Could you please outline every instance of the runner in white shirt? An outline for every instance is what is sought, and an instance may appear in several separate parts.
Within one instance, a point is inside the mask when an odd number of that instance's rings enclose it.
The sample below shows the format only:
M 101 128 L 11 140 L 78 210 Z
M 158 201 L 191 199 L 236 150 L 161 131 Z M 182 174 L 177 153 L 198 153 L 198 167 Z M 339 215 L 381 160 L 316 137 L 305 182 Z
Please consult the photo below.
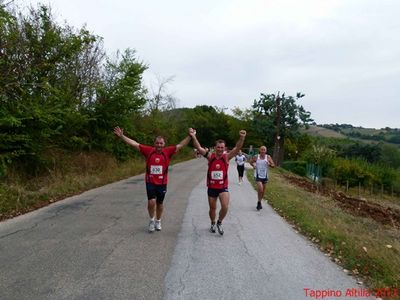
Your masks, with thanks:
M 246 157 L 242 152 L 240 149 L 239 152 L 235 157 L 236 164 L 237 164 L 238 178 L 239 186 L 243 181 L 243 177 L 244 169 L 245 165 Z
M 265 146 L 261 146 L 259 150 L 259 154 L 253 157 L 252 165 L 254 169 L 254 177 L 257 185 L 258 199 L 257 206 L 257 210 L 262 209 L 261 201 L 265 195 L 266 184 L 268 180 L 268 167 L 276 167 L 271 157 L 267 153 L 267 149 Z

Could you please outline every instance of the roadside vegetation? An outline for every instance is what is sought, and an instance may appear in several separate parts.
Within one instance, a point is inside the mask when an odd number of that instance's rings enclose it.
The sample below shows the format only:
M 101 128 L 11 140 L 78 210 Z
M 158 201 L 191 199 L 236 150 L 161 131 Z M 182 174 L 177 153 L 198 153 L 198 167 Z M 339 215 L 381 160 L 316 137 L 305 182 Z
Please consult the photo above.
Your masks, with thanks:
M 53 166 L 46 172 L 40 175 L 33 177 L 26 177 L 26 174 L 13 170 L 8 177 L 0 182 L 0 221 L 14 217 L 39 208 L 73 195 L 81 193 L 84 191 L 136 175 L 144 173 L 145 169 L 145 160 L 140 156 L 134 157 L 125 161 L 119 161 L 113 156 L 109 154 L 100 152 L 59 152 L 48 154 L 53 160 Z M 191 150 L 188 148 L 182 150 L 172 158 L 171 165 L 176 163 L 192 158 Z
M 311 192 L 290 183 L 285 177 L 289 172 L 280 168 L 272 170 L 271 178 L 267 185 L 266 198 L 273 208 L 292 225 L 295 229 L 308 238 L 333 261 L 343 267 L 343 271 L 358 278 L 359 283 L 363 282 L 372 288 L 381 288 L 388 287 L 397 289 L 400 285 L 400 238 L 400 231 L 399 227 L 381 224 L 370 217 L 362 217 L 343 209 L 330 197 L 324 196 L 317 192 Z M 247 172 L 248 179 L 255 186 L 252 172 Z

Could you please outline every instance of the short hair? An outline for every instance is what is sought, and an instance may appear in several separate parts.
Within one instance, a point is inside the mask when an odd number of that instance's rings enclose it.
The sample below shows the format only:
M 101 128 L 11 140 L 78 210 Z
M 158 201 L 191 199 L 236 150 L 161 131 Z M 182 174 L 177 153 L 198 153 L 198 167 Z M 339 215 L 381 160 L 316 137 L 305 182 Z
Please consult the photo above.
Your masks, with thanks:
M 154 140 L 155 143 L 157 141 L 155 140 L 162 139 L 163 139 L 166 144 L 166 140 L 163 136 L 159 135 L 160 136 L 156 136 Z
M 221 144 L 222 143 L 226 145 L 226 142 L 224 140 L 220 139 L 218 139 L 215 144 Z
M 261 150 L 261 148 L 265 148 L 267 152 L 267 147 L 266 146 L 262 146 L 258 149 Z

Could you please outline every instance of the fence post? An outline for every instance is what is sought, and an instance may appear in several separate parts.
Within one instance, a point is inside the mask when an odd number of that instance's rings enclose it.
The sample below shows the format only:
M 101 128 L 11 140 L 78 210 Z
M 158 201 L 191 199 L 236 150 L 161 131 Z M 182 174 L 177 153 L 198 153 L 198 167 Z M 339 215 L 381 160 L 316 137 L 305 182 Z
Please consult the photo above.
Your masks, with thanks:
M 350 181 L 346 180 L 346 194 L 348 192 L 349 188 L 349 182 Z
M 361 183 L 359 180 L 358 191 L 358 196 L 360 199 L 361 195 Z

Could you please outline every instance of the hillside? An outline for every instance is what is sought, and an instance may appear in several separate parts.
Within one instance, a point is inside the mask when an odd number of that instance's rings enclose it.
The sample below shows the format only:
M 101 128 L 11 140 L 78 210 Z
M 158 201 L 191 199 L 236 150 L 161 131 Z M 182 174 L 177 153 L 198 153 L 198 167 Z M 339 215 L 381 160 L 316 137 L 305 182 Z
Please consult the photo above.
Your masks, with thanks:
M 336 131 L 331 129 L 326 128 L 316 125 L 309 125 L 311 126 L 307 129 L 302 129 L 303 132 L 312 136 L 332 137 L 335 138 L 346 138 L 347 136 Z
M 385 128 L 377 129 L 371 128 L 355 127 L 351 125 L 347 124 L 323 124 L 321 125 L 310 125 L 309 129 L 303 129 L 303 132 L 308 134 L 312 136 L 317 136 L 339 138 L 350 138 L 356 140 L 361 140 L 367 143 L 374 143 L 381 142 L 394 145 L 400 148 L 400 129 L 394 128 Z

